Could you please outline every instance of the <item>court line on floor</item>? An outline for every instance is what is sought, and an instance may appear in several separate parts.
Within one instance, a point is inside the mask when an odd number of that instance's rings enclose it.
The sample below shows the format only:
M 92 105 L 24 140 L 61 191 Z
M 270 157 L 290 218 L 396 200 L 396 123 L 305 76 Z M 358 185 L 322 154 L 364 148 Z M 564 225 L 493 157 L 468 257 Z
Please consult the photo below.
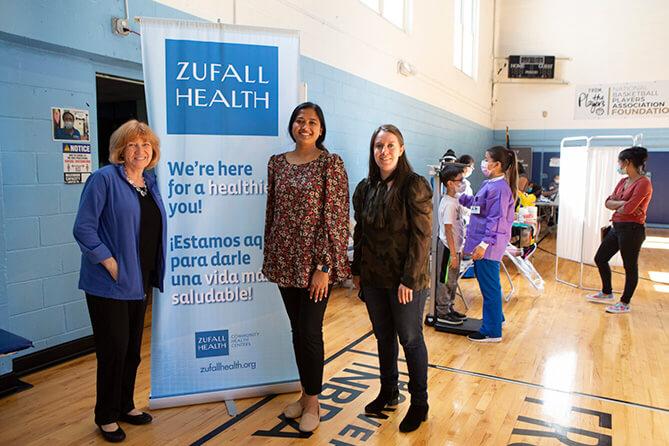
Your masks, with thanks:
M 543 390 L 591 398 L 607 402 L 616 403 L 633 407 L 646 409 L 660 412 L 669 413 L 669 409 L 660 407 L 653 406 L 641 403 L 632 402 L 616 398 L 596 395 L 578 391 L 571 391 L 553 388 L 538 384 L 511 378 L 507 378 L 495 375 L 480 372 L 476 372 L 452 367 L 435 364 L 428 364 L 429 367 L 440 370 L 482 378 L 531 387 Z M 364 351 L 351 348 L 348 352 L 370 356 L 378 358 L 378 354 L 371 352 Z M 406 362 L 405 359 L 400 358 L 399 361 Z
M 215 437 L 274 399 L 278 395 L 269 395 L 249 407 L 239 414 L 193 442 L 190 446 L 200 446 Z M 371 336 L 374 332 L 370 331 L 360 337 L 333 354 L 325 360 L 324 365 L 336 359 L 345 353 L 353 351 L 353 348 Z

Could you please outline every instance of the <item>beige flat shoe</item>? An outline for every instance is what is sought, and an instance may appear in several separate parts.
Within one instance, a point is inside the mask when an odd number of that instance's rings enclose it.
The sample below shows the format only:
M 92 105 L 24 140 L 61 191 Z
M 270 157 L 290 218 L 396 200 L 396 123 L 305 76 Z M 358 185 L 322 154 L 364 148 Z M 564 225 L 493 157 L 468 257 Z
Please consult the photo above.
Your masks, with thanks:
M 286 418 L 291 419 L 297 418 L 301 416 L 303 411 L 303 408 L 299 400 L 286 406 L 283 411 L 283 414 Z
M 312 432 L 316 430 L 319 426 L 320 422 L 320 407 L 317 415 L 312 413 L 303 413 L 299 425 L 299 430 L 302 432 Z

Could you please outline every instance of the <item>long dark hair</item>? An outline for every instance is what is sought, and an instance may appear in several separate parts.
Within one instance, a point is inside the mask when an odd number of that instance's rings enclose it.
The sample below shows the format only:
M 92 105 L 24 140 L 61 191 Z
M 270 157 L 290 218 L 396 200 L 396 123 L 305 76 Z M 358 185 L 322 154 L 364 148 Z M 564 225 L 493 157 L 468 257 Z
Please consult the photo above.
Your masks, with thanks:
M 493 161 L 500 162 L 507 181 L 511 189 L 514 201 L 516 201 L 518 189 L 517 183 L 518 183 L 518 165 L 516 153 L 512 150 L 502 146 L 495 146 L 490 148 L 486 151 L 490 156 Z
M 644 174 L 646 169 L 646 163 L 648 156 L 648 152 L 646 148 L 639 146 L 633 146 L 623 150 L 619 153 L 618 158 L 621 161 L 628 160 L 637 170 L 640 174 Z
M 318 138 L 315 143 L 316 147 L 322 150 L 326 150 L 326 149 L 323 143 L 325 139 L 326 133 L 326 125 L 324 115 L 321 107 L 317 104 L 310 102 L 304 102 L 297 106 L 293 111 L 290 118 L 288 126 L 288 132 L 292 140 L 295 142 L 295 139 L 292 133 L 292 127 L 300 111 L 307 109 L 312 109 L 316 114 L 320 122 L 322 132 Z
M 384 132 L 391 133 L 396 136 L 401 146 L 404 146 L 404 137 L 398 128 L 391 124 L 385 124 L 380 126 L 375 130 L 369 143 L 369 172 L 367 175 L 369 185 L 375 188 L 386 188 L 386 184 L 391 181 L 394 183 L 388 192 L 383 194 L 385 198 L 384 209 L 378 209 L 381 203 L 375 203 L 369 211 L 369 219 L 374 220 L 379 227 L 385 226 L 385 216 L 387 207 L 393 206 L 401 200 L 406 185 L 410 177 L 414 172 L 407 158 L 406 150 L 402 154 L 397 161 L 397 166 L 391 175 L 384 180 L 381 177 L 381 171 L 374 158 L 374 143 L 379 133 Z
M 391 133 L 396 136 L 401 146 L 404 146 L 404 139 L 402 134 L 398 128 L 391 124 L 385 124 L 378 127 L 373 133 L 370 141 L 369 162 L 369 169 L 368 178 L 372 184 L 382 181 L 380 169 L 376 163 L 374 156 L 374 147 L 375 141 L 379 133 L 384 132 Z M 393 186 L 390 193 L 389 200 L 397 198 L 407 179 L 414 171 L 409 162 L 405 150 L 399 158 L 397 166 L 391 175 L 384 182 L 393 181 Z

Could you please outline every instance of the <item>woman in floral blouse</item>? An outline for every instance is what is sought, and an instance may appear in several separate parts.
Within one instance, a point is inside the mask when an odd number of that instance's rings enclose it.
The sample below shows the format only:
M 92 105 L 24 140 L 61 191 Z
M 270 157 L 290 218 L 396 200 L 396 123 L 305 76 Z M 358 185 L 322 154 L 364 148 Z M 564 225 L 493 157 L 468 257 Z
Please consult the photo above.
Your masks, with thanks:
M 268 165 L 268 180 L 269 186 L 266 212 L 263 274 L 271 281 L 277 283 L 291 324 L 294 350 L 302 386 L 302 394 L 299 400 L 287 406 L 283 413 L 288 419 L 301 417 L 299 427 L 301 431 L 310 432 L 318 428 L 320 417 L 318 398 L 322 388 L 324 349 L 322 329 L 324 315 L 332 284 L 350 276 L 347 254 L 349 215 L 348 180 L 343 161 L 338 155 L 329 153 L 323 144 L 327 132 L 321 107 L 313 103 L 306 102 L 296 107 L 291 116 L 288 129 L 295 144 L 295 150 L 270 157 Z

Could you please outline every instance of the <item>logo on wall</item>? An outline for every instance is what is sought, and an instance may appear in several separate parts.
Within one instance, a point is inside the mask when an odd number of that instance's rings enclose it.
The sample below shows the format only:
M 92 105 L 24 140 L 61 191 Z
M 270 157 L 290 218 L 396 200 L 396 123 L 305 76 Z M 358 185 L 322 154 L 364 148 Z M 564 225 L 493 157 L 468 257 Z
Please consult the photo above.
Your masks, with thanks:
M 258 45 L 165 39 L 166 73 L 167 134 L 231 135 L 278 136 L 278 47 Z
M 195 332 L 195 346 L 196 358 L 223 356 L 229 356 L 229 339 L 228 330 L 218 330 L 214 331 Z
M 669 117 L 669 81 L 658 81 L 654 82 L 601 85 L 577 86 L 575 92 L 575 119 L 605 119 L 626 118 Z

